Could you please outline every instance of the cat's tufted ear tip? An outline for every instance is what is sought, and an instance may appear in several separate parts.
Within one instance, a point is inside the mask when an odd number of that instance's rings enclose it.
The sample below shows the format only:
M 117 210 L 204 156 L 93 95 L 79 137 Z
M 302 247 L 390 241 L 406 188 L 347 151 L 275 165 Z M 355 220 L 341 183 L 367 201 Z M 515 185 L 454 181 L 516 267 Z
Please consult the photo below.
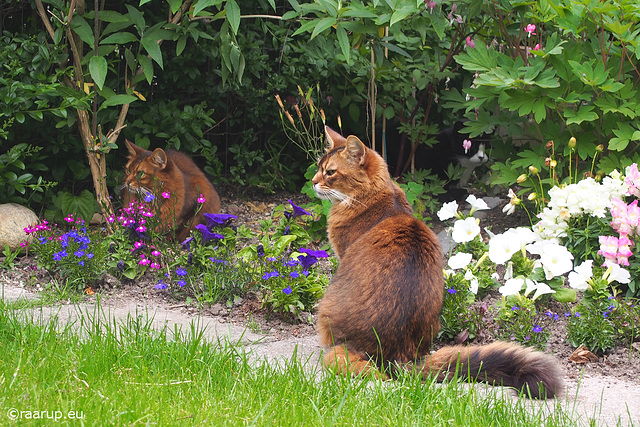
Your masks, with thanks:
M 328 126 L 325 125 L 326 147 L 326 151 L 328 152 L 332 150 L 345 144 L 346 140 L 342 135 Z

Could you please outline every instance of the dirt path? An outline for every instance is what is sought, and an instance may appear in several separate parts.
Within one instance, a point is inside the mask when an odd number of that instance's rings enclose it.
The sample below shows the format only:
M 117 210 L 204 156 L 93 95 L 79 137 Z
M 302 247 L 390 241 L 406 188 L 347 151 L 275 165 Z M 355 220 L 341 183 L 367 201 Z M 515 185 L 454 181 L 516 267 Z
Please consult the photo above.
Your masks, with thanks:
M 314 333 L 303 333 L 298 336 L 284 336 L 276 330 L 257 331 L 258 327 L 249 328 L 246 323 L 223 316 L 198 313 L 192 308 L 182 305 L 172 305 L 156 298 L 152 301 L 141 298 L 120 298 L 115 295 L 101 298 L 100 304 L 96 304 L 95 298 L 81 304 L 29 309 L 29 315 L 45 321 L 56 315 L 61 324 L 99 318 L 106 322 L 123 322 L 129 317 L 140 317 L 151 322 L 155 328 L 167 327 L 171 332 L 177 325 L 185 334 L 193 323 L 205 329 L 205 338 L 212 341 L 228 339 L 231 343 L 242 343 L 254 361 L 265 360 L 271 362 L 288 360 L 295 353 L 310 366 L 315 366 L 318 362 L 321 350 Z M 603 376 L 585 376 L 581 379 L 565 378 L 566 392 L 559 402 L 566 411 L 578 414 L 582 417 L 583 425 L 588 425 L 587 419 L 595 419 L 598 425 L 640 426 L 640 384 Z M 0 286 L 0 296 L 7 301 L 15 301 L 22 298 L 31 299 L 38 298 L 38 294 L 27 290 L 16 284 L 4 283 Z M 553 411 L 554 402 L 531 402 L 533 410 Z

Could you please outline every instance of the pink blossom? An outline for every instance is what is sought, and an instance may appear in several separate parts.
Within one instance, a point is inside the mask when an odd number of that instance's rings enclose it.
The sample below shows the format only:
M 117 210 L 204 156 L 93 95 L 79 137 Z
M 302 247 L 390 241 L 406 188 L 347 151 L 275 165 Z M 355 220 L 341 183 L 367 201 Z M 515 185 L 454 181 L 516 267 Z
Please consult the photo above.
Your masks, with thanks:
M 166 199 L 170 198 L 170 192 L 169 192 L 166 191 L 162 193 L 162 197 Z
M 629 238 L 625 237 L 621 237 L 618 241 L 618 251 L 616 259 L 618 265 L 629 266 L 628 258 L 633 255 L 632 250 L 631 252 L 630 247 L 634 244 Z
M 151 255 L 155 256 L 156 257 L 160 256 L 161 254 L 161 252 L 157 250 L 153 250 L 155 251 L 152 251 Z
M 145 258 L 141 258 L 139 262 L 138 263 L 139 265 L 148 266 L 151 262 L 150 260 Z
M 198 203 L 202 203 L 201 204 L 206 202 L 206 199 L 201 193 L 199 197 L 197 200 Z
M 626 168 L 625 172 L 625 176 L 624 183 L 629 187 L 627 191 L 627 195 L 634 195 L 640 198 L 640 189 L 639 191 L 640 183 L 640 172 L 636 163 L 634 163 Z
M 475 42 L 469 35 L 466 39 L 466 46 L 470 48 L 475 48 Z
M 541 50 L 541 46 L 538 42 L 538 45 L 537 43 L 533 49 L 535 51 Z
M 611 261 L 616 262 L 616 258 L 618 250 L 618 238 L 614 236 L 599 236 L 600 249 L 597 254 L 604 256 L 607 261 Z
M 425 3 L 430 12 L 431 13 L 432 13 L 434 8 L 435 8 L 436 4 L 436 2 L 434 1 L 425 0 Z
M 470 140 L 466 139 L 465 139 L 462 144 L 466 154 L 471 147 L 471 143 L 472 144 Z
M 529 37 L 532 35 L 536 35 L 536 33 L 534 32 L 536 29 L 536 25 L 534 24 L 528 24 L 525 29 L 525 30 L 528 34 L 528 38 Z

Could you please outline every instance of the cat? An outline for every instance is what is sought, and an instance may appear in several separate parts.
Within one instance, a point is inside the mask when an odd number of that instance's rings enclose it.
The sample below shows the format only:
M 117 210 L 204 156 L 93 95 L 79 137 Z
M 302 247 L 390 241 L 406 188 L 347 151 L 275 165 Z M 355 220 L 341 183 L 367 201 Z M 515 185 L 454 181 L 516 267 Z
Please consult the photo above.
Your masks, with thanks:
M 452 125 L 440 131 L 435 137 L 436 142 L 431 146 L 424 144 L 418 144 L 414 158 L 415 169 L 429 170 L 444 180 L 448 180 L 447 171 L 449 165 L 461 165 L 462 173 L 456 181 L 447 186 L 448 189 L 462 189 L 467 187 L 476 168 L 490 161 L 488 153 L 491 147 L 491 135 L 483 134 L 473 138 L 461 132 L 467 120 L 459 120 Z M 393 149 L 396 145 L 392 145 L 389 153 L 391 166 L 396 164 L 398 155 Z M 403 155 L 400 164 L 404 165 L 407 159 Z M 402 170 L 407 168 L 398 166 Z M 469 145 L 464 145 L 467 140 Z M 395 169 L 390 170 L 393 174 Z
M 154 195 L 154 201 L 159 207 L 159 231 L 169 233 L 175 229 L 175 238 L 181 241 L 187 238 L 196 225 L 206 223 L 203 213 L 218 213 L 220 209 L 220 199 L 214 187 L 188 155 L 172 149 L 166 150 L 159 148 L 152 151 L 141 148 L 130 141 L 125 140 L 129 155 L 125 170 L 124 182 L 120 187 L 121 196 L 127 205 L 137 196 L 144 198 L 150 194 Z M 201 205 L 197 199 L 202 195 L 205 200 Z M 165 198 L 162 194 L 170 196 Z
M 404 193 L 391 178 L 386 163 L 379 154 L 367 147 L 355 135 L 346 138 L 326 126 L 325 131 L 328 144 L 326 154 L 319 160 L 318 171 L 311 181 L 318 197 L 332 202 L 328 220 L 328 238 L 338 260 L 338 268 L 318 306 L 317 327 L 321 344 L 326 348 L 324 364 L 344 374 L 372 373 L 384 378 L 388 372 L 392 377 L 400 367 L 419 369 L 424 376 L 435 373 L 441 381 L 460 362 L 458 376 L 463 377 L 469 375 L 475 379 L 526 390 L 533 398 L 552 397 L 562 389 L 561 370 L 553 357 L 511 343 L 497 342 L 484 346 L 448 346 L 430 355 L 430 345 L 440 328 L 439 316 L 444 297 L 443 256 L 437 236 L 422 222 L 415 218 Z

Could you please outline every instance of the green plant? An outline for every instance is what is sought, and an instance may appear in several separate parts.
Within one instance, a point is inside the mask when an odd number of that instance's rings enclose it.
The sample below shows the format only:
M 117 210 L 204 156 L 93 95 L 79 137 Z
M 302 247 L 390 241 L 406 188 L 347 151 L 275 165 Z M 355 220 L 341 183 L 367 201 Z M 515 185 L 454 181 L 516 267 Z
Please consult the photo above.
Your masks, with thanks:
M 30 249 L 35 255 L 38 260 L 39 265 L 51 272 L 66 285 L 70 285 L 77 290 L 83 290 L 92 286 L 96 280 L 100 278 L 104 270 L 107 254 L 107 250 L 104 238 L 98 233 L 91 234 L 87 229 L 83 220 L 69 215 L 64 220 L 71 225 L 71 229 L 65 233 L 57 227 L 53 228 L 45 221 L 33 227 L 29 227 L 24 231 L 28 234 L 34 234 L 34 242 L 30 245 Z
M 620 1 L 576 3 L 552 0 L 544 3 L 521 4 L 513 1 L 487 3 L 482 6 L 488 19 L 484 28 L 478 26 L 474 46 L 454 58 L 465 70 L 476 74 L 472 87 L 464 90 L 466 98 L 454 89 L 447 94 L 447 105 L 455 110 L 464 109 L 468 118 L 466 129 L 473 136 L 505 126 L 511 142 L 494 148 L 494 156 L 503 148 L 502 159 L 510 158 L 495 164 L 497 183 L 515 182 L 523 168 L 533 167 L 540 172 L 545 164 L 552 169 L 545 185 L 553 186 L 559 179 L 574 182 L 586 173 L 595 175 L 599 169 L 608 172 L 631 163 L 639 137 L 637 118 L 640 112 L 636 88 L 639 79 L 637 58 L 630 54 L 629 47 L 638 43 L 639 35 L 632 30 L 637 18 L 633 1 Z M 599 152 L 604 153 L 597 168 L 593 167 Z
M 30 171 L 44 171 L 48 169 L 42 162 L 45 158 L 39 154 L 42 148 L 24 143 L 20 143 L 9 148 L 7 152 L 0 155 L 0 202 L 12 202 L 24 203 L 33 197 L 36 202 L 42 199 L 42 195 L 37 195 L 48 189 L 54 187 L 57 183 L 45 180 L 40 176 L 36 178 Z M 25 198 L 28 189 L 29 191 L 29 197 Z
M 487 308 L 483 306 L 472 307 L 472 304 L 475 300 L 475 295 L 469 286 L 469 281 L 462 272 L 445 272 L 445 290 L 442 310 L 440 314 L 441 325 L 441 329 L 438 334 L 438 338 L 447 340 L 451 340 L 455 339 L 457 343 L 463 343 L 468 340 L 471 341 L 484 329 L 484 324 L 483 315 Z
M 608 318 L 612 311 L 615 307 L 610 300 L 605 300 L 588 306 L 580 305 L 564 314 L 568 319 L 567 331 L 569 340 L 574 347 L 578 347 L 583 344 L 591 351 L 597 354 L 602 354 L 614 348 L 616 341 L 616 332 L 612 323 Z
M 558 314 L 548 311 L 543 314 L 539 312 L 532 300 L 518 295 L 507 299 L 503 298 L 502 303 L 499 307 L 496 319 L 496 336 L 500 339 L 507 341 L 514 341 L 527 346 L 533 346 L 541 350 L 545 348 L 549 335 L 548 324 L 558 319 Z
M 23 248 L 18 248 L 12 252 L 8 244 L 5 244 L 5 247 L 2 253 L 5 256 L 0 265 L 1 269 L 9 270 L 13 270 L 15 266 L 14 261 L 18 255 L 22 252 Z
M 446 194 L 445 186 L 447 182 L 439 178 L 428 170 L 418 170 L 412 173 L 408 173 L 403 176 L 404 183 L 398 183 L 405 193 L 409 203 L 412 207 L 416 218 L 423 221 L 428 221 L 431 217 L 424 217 L 427 212 L 435 212 L 440 205 L 437 195 Z

